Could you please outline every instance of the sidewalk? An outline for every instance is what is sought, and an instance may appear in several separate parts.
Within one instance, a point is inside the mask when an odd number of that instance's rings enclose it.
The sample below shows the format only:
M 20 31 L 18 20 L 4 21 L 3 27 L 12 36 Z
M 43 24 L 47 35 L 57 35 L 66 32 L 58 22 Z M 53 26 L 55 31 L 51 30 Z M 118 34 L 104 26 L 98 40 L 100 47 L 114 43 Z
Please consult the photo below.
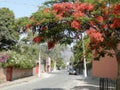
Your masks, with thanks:
M 47 78 L 51 76 L 52 75 L 47 73 L 43 73 L 42 72 L 41 77 L 35 76 L 31 76 L 23 78 L 22 78 L 15 80 L 11 81 L 7 81 L 3 83 L 0 84 L 0 88 L 5 88 L 3 87 L 10 86 L 15 84 L 19 84 L 24 82 L 28 82 L 32 80 L 40 78 L 41 79 Z
M 71 89 L 72 90 L 99 90 L 99 78 L 97 78 L 89 76 L 87 78 L 83 78 L 83 77 L 82 75 L 80 79 L 78 79 L 78 85 Z

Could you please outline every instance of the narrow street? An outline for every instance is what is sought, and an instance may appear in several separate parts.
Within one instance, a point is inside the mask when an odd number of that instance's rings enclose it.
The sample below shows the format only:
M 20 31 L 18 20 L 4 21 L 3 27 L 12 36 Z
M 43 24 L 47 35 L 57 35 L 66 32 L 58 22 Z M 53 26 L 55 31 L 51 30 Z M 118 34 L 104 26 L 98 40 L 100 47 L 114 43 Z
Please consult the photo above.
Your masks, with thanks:
M 61 70 L 61 71 L 49 73 L 51 74 L 50 77 L 41 79 L 42 78 L 36 78 L 33 80 L 28 81 L 20 83 L 21 84 L 15 84 L 10 86 L 6 86 L 6 87 L 0 89 L 1 90 L 98 90 L 98 82 L 97 80 L 93 80 L 96 82 L 93 84 L 92 85 L 92 81 L 87 82 L 84 80 L 82 75 L 68 75 L 68 72 Z M 90 84 L 91 82 L 91 86 Z M 85 87 L 86 86 L 88 87 Z

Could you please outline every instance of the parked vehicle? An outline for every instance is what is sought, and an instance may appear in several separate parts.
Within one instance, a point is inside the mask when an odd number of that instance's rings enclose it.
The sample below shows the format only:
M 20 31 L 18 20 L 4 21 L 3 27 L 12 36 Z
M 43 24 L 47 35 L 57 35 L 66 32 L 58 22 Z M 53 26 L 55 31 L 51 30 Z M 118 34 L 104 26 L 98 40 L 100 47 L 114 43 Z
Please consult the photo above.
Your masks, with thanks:
M 76 75 L 77 74 L 75 69 L 71 68 L 73 69 L 69 69 L 68 73 L 69 71 L 69 75 Z

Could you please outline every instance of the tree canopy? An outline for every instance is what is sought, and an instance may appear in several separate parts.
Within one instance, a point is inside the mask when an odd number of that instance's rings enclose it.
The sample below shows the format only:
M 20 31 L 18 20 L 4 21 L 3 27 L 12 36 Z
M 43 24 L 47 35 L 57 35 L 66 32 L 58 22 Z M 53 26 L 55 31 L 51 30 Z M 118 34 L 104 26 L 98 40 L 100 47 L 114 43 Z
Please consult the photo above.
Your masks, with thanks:
M 29 27 L 30 25 L 34 32 L 38 32 L 38 36 L 33 39 L 33 41 L 39 43 L 42 41 L 47 41 L 48 43 L 48 48 L 50 48 L 54 47 L 54 44 L 59 43 L 65 43 L 70 44 L 75 39 L 81 38 L 80 37 L 81 33 L 85 32 L 89 35 L 90 39 L 90 42 L 89 47 L 91 47 L 91 49 L 96 51 L 97 54 L 96 54 L 99 59 L 102 55 L 103 58 L 105 54 L 112 55 L 108 52 L 107 51 L 111 49 L 114 50 L 118 63 L 118 76 L 120 76 L 120 49 L 118 46 L 120 42 L 120 5 L 119 1 L 115 0 L 89 0 L 92 2 L 88 2 L 88 0 L 84 0 L 87 2 L 77 2 L 80 0 L 76 0 L 78 1 L 74 3 L 72 2 L 66 2 L 56 3 L 51 6 L 52 7 L 42 8 L 38 11 L 32 14 L 32 15 L 30 18 Z M 120 77 L 118 77 L 117 86 L 119 86 L 120 84 Z M 120 90 L 120 87 L 117 87 L 117 90 Z
M 107 4 L 109 3 L 101 1 L 100 1 L 94 4 L 86 3 L 57 3 L 52 6 L 52 8 L 46 8 L 38 12 L 33 13 L 31 22 L 33 26 L 37 26 L 39 29 L 39 36 L 38 38 L 44 39 L 48 41 L 54 42 L 54 43 L 58 42 L 71 43 L 73 39 L 77 38 L 79 35 L 79 33 L 83 32 L 87 30 L 88 30 L 88 34 L 92 37 L 89 38 L 93 39 L 91 41 L 91 47 L 102 45 L 102 46 L 106 47 L 107 43 L 112 43 L 112 45 L 114 44 L 114 47 L 112 46 L 108 46 L 115 49 L 117 42 L 119 42 L 119 31 L 117 30 L 119 27 L 118 22 L 119 24 L 119 12 L 118 7 L 119 9 L 119 4 L 112 4 L 112 5 L 108 7 Z M 111 35 L 113 35 L 112 39 L 110 40 L 109 41 L 108 37 L 111 38 Z M 98 45 L 93 45 L 93 43 L 96 44 Z M 91 35 L 91 33 L 94 34 L 94 35 Z M 95 35 L 96 33 L 98 35 Z M 95 29 L 95 33 L 94 31 Z M 113 33 L 114 31 L 114 35 Z M 117 35 L 117 39 L 116 37 Z M 98 43 L 95 43 L 96 42 Z
M 7 48 L 5 49 L 12 47 L 10 46 L 14 45 L 15 41 L 16 41 L 17 33 L 15 29 L 15 25 L 14 21 L 15 23 L 14 13 L 10 10 L 7 8 L 0 8 L 0 50 L 4 49 Z

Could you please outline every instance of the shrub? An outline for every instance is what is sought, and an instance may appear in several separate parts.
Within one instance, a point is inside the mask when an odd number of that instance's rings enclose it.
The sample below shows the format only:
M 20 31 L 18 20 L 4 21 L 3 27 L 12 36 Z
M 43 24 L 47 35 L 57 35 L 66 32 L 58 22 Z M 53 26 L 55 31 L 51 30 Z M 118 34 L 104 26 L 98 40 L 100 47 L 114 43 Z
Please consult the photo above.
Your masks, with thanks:
M 9 56 L 9 60 L 8 58 L 7 62 L 2 62 L 2 66 L 4 67 L 11 66 L 19 68 L 33 68 L 35 65 L 35 60 L 33 60 L 33 58 L 28 55 L 24 54 L 22 55 L 19 53 L 15 51 L 10 51 L 8 52 Z

